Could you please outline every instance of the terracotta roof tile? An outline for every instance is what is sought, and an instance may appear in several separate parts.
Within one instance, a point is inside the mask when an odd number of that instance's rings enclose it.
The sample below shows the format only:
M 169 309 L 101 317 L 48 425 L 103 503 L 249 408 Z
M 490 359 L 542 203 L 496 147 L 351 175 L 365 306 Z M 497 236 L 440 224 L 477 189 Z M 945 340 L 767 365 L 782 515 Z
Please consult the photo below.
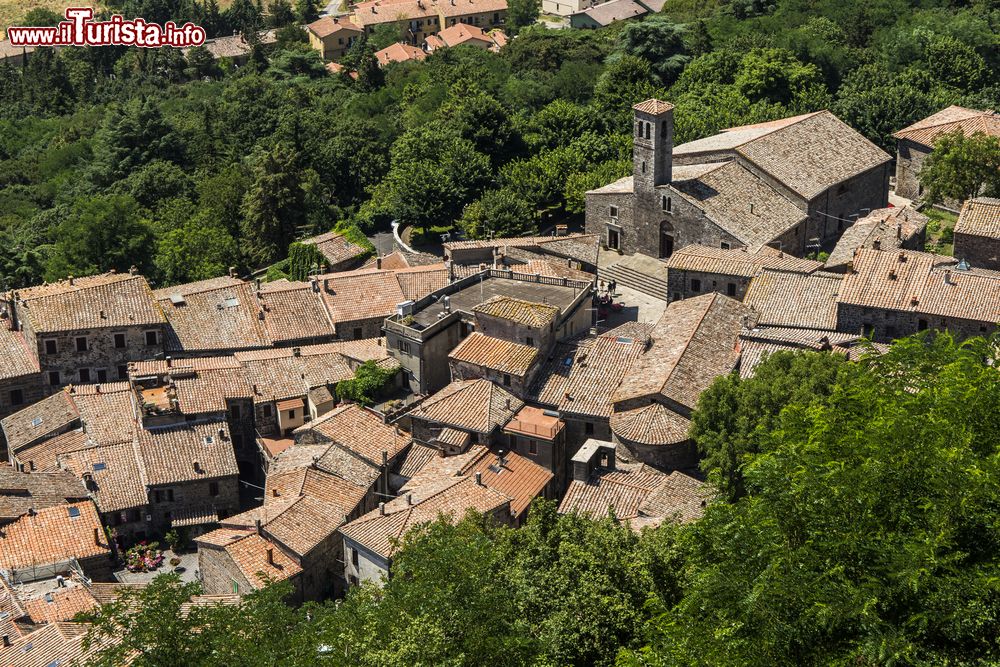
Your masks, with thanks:
M 517 323 L 536 328 L 542 328 L 548 325 L 558 317 L 560 311 L 558 307 L 550 305 L 530 302 L 512 297 L 498 295 L 477 306 L 473 309 L 476 314 L 483 314 L 502 319 L 506 319 Z
M 17 518 L 32 510 L 38 511 L 45 508 L 89 499 L 86 491 L 80 481 L 63 471 L 23 473 L 4 463 L 0 468 L 0 518 Z
M 609 425 L 615 435 L 627 441 L 648 445 L 672 445 L 686 442 L 689 438 L 690 421 L 659 403 L 652 404 L 634 409 L 612 414 Z
M 673 104 L 653 98 L 634 105 L 633 109 L 637 111 L 654 115 L 658 115 L 674 108 Z
M 840 269 L 852 261 L 856 248 L 876 248 L 885 251 L 901 248 L 902 244 L 923 233 L 929 218 L 908 206 L 878 209 L 856 222 L 845 230 L 838 241 L 836 246 L 825 262 L 824 267 Z
M 896 139 L 906 139 L 932 148 L 936 139 L 942 134 L 959 130 L 966 135 L 971 135 L 977 132 L 981 132 L 987 135 L 1000 137 L 1000 114 L 992 110 L 981 111 L 952 105 L 893 134 Z
M 586 15 L 602 26 L 607 26 L 615 22 L 643 15 L 649 12 L 644 6 L 632 0 L 610 0 L 599 4 L 593 5 L 576 13 Z M 650 102 L 658 104 L 658 100 L 651 100 L 643 104 L 650 108 L 655 108 Z M 636 105 L 635 108 L 641 105 Z
M 99 510 L 103 513 L 113 512 L 142 507 L 149 503 L 144 478 L 144 474 L 132 443 L 109 445 L 72 452 L 59 456 L 61 466 L 81 479 L 86 474 L 92 478 L 96 486 L 92 493 Z
M 225 546 L 224 549 L 250 583 L 256 588 L 262 588 L 270 581 L 279 581 L 286 580 L 301 573 L 302 567 L 273 542 L 253 533 L 249 533 L 244 537 Z M 269 549 L 273 561 L 268 563 L 268 553 Z
M 131 441 L 137 423 L 135 415 L 135 396 L 129 382 L 114 382 L 112 383 L 68 386 L 65 390 L 76 407 L 84 426 L 84 430 L 92 440 L 99 444 L 111 444 Z
M 82 559 L 100 556 L 110 556 L 110 550 L 96 508 L 92 502 L 86 501 L 44 508 L 32 515 L 26 515 L 0 530 L 0 563 L 4 569 L 14 569 L 58 563 L 71 559 Z M 100 543 L 95 542 L 95 530 Z
M 993 324 L 1000 320 L 1000 273 L 976 270 L 958 271 L 952 258 L 911 251 L 885 252 L 874 250 L 860 249 L 855 258 L 853 272 L 846 277 L 838 298 L 838 303 L 881 309 L 965 319 Z
M 357 454 L 373 465 L 382 465 L 382 452 L 387 454 L 389 461 L 394 460 L 409 444 L 410 438 L 395 427 L 385 423 L 381 416 L 374 412 L 355 404 L 348 404 L 339 407 L 296 430 L 296 434 L 312 430 L 330 441 L 335 442 Z
M 963 206 L 953 232 L 995 239 L 1000 239 L 1000 199 L 981 197 L 967 200 Z
M 475 510 L 485 514 L 493 512 L 509 505 L 509 497 L 499 491 L 477 484 L 472 476 L 445 479 L 441 483 L 424 486 L 411 492 L 409 500 L 405 497 L 397 498 L 385 504 L 383 515 L 379 510 L 375 510 L 343 526 L 340 531 L 346 538 L 358 543 L 386 558 L 392 557 L 398 547 L 398 543 L 409 530 L 421 524 L 435 520 L 441 515 L 449 516 L 454 520 L 460 520 L 468 510 Z
M 334 329 L 320 299 L 318 291 L 314 292 L 309 282 L 285 282 L 278 283 L 263 283 L 261 291 L 257 293 L 258 302 L 264 307 L 265 315 L 263 324 L 268 340 L 273 344 L 315 338 L 330 337 L 334 336 Z
M 761 270 L 766 268 L 809 273 L 816 271 L 823 266 L 821 262 L 799 258 L 783 253 L 772 253 L 765 250 L 751 253 L 743 249 L 725 249 L 693 244 L 684 247 L 674 252 L 669 259 L 664 261 L 668 269 L 712 273 L 750 278 L 757 275 Z
M 146 279 L 140 275 L 109 273 L 63 281 L 16 291 L 16 299 L 20 301 L 22 311 L 36 333 L 43 333 L 105 328 L 164 324 L 166 320 L 161 310 L 155 301 Z
M 84 650 L 84 639 L 89 626 L 85 624 L 62 622 L 57 622 L 44 625 L 14 642 L 11 648 L 4 651 L 3 660 L 4 667 L 50 667 L 55 664 L 64 665 L 83 664 L 87 657 L 97 651 L 99 647 L 95 646 L 88 650 Z
M 138 437 L 139 454 L 142 458 L 146 484 L 154 486 L 188 481 L 216 479 L 221 477 L 234 476 L 238 474 L 234 452 L 227 423 L 223 421 L 193 423 L 154 429 L 140 429 Z
M 302 495 L 308 496 L 324 502 L 342 516 L 351 516 L 368 494 L 368 489 L 319 468 L 304 467 L 298 469 L 285 471 L 278 474 L 268 475 L 265 486 L 265 504 Z
M 19 449 L 16 453 L 18 460 L 24 463 L 27 469 L 36 472 L 50 472 L 58 469 L 57 459 L 59 455 L 97 445 L 82 429 L 75 429 L 41 441 L 36 444 Z
M 406 451 L 403 457 L 399 459 L 394 467 L 394 472 L 403 477 L 410 478 L 416 474 L 433 458 L 440 456 L 442 452 L 438 448 L 423 445 L 414 441 Z
M 737 339 L 748 311 L 742 304 L 728 297 L 713 293 L 671 303 L 652 332 L 652 343 L 649 349 L 633 363 L 612 398 L 615 403 L 659 394 L 691 410 L 701 394 L 717 377 L 733 370 L 738 359 Z
M 329 232 L 301 240 L 299 243 L 315 245 L 320 252 L 324 256 L 331 267 L 336 266 L 344 262 L 360 257 L 366 253 L 367 249 L 353 243 L 346 239 L 342 234 L 335 232 Z M 351 24 L 352 27 L 357 27 Z
M 222 520 L 220 524 L 222 528 L 237 528 L 254 529 L 257 520 L 261 521 L 262 536 L 281 543 L 289 552 L 300 558 L 306 557 L 341 526 L 346 515 L 339 508 L 315 497 L 307 495 L 301 495 L 287 500 L 278 500 L 268 503 L 261 507 Z
M 663 484 L 648 496 L 639 509 L 640 513 L 650 516 L 671 518 L 681 523 L 685 523 L 699 519 L 704 513 L 705 506 L 712 496 L 711 489 L 703 482 L 681 471 L 673 471 L 667 477 Z
M 62 390 L 5 418 L 1 421 L 9 449 L 16 451 L 49 435 L 66 429 L 79 420 L 79 414 L 67 391 Z
M 177 286 L 169 295 L 160 299 L 159 304 L 169 323 L 165 346 L 168 352 L 196 353 L 209 351 L 266 347 L 270 345 L 265 333 L 263 323 L 259 316 L 259 307 L 249 284 L 240 281 L 219 287 L 193 289 L 189 286 Z
M 79 583 L 71 582 L 71 585 L 56 589 L 42 596 L 35 597 L 23 601 L 24 609 L 32 622 L 37 624 L 61 621 L 70 621 L 79 613 L 91 611 L 97 607 L 99 603 L 87 587 Z
M 319 19 L 307 25 L 307 29 L 321 39 L 339 32 L 351 32 L 360 33 L 362 29 L 347 20 L 343 20 L 330 16 L 324 16 Z
M 12 331 L 5 326 L 0 325 L 0 363 L 0 379 L 8 379 L 28 376 L 39 372 L 39 365 L 34 355 L 29 348 L 22 332 Z
M 478 433 L 489 433 L 507 423 L 523 405 L 523 401 L 486 379 L 454 381 L 427 399 L 410 412 L 414 417 Z
M 402 42 L 398 42 L 376 52 L 374 55 L 381 67 L 385 67 L 390 64 L 396 62 L 403 62 L 411 60 L 420 61 L 424 60 L 428 56 L 425 52 L 419 48 Z
M 752 280 L 742 303 L 754 310 L 754 316 L 758 324 L 831 330 L 837 327 L 837 296 L 843 284 L 843 276 L 827 274 L 805 275 L 778 271 L 765 270 Z
M 617 469 L 597 468 L 588 481 L 571 480 L 557 511 L 564 514 L 574 512 L 599 517 L 607 516 L 612 510 L 617 518 L 624 519 L 640 516 L 640 508 L 650 495 L 666 482 L 667 475 L 644 464 L 630 464 L 617 462 Z
M 381 473 L 379 468 L 343 446 L 335 443 L 319 445 L 295 445 L 280 453 L 269 466 L 269 475 L 279 475 L 285 472 L 313 466 L 348 481 L 361 488 L 368 489 L 378 478 Z
M 538 357 L 538 350 L 534 347 L 484 335 L 480 332 L 474 332 L 449 353 L 449 359 L 495 370 L 499 372 L 512 374 L 523 378 L 535 363 Z

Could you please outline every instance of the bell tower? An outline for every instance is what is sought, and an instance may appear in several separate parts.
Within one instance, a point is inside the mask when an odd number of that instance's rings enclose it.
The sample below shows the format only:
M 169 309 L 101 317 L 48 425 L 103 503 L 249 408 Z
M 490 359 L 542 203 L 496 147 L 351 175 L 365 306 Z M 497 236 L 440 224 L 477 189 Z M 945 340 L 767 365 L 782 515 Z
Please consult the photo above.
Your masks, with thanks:
M 645 200 L 653 196 L 655 187 L 668 184 L 672 181 L 673 113 L 674 105 L 654 98 L 634 105 L 633 160 L 634 190 L 637 200 Z

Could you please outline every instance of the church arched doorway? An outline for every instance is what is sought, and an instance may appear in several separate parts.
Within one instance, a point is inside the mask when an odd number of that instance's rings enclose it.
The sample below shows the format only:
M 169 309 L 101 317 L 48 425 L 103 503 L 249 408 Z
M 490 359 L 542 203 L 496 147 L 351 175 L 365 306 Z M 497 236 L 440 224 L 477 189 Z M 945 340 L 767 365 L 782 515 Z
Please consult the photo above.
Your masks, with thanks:
M 668 221 L 664 221 L 660 223 L 659 246 L 659 257 L 662 259 L 669 258 L 672 254 L 674 250 L 675 238 L 675 233 L 672 224 Z

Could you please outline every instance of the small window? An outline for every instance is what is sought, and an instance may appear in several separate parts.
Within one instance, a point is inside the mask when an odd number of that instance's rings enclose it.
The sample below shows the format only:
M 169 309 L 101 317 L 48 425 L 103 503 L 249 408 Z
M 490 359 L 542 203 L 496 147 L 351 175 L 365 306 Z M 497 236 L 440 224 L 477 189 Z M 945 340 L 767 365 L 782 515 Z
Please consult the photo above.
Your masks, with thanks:
M 270 418 L 272 415 L 272 409 L 270 404 L 265 404 L 263 407 L 262 411 L 265 418 Z
M 594 424 L 591 422 L 585 422 L 585 434 L 590 435 L 594 434 Z
M 511 385 L 511 376 L 508 374 L 504 374 L 503 377 L 503 383 L 506 387 Z
M 53 355 L 57 354 L 58 350 L 57 341 L 53 339 L 48 339 L 44 341 L 45 350 L 45 354 L 49 355 Z
M 723 241 L 722 243 L 721 241 L 721 249 L 726 250 L 730 250 L 732 245 L 728 242 Z
M 49 379 L 49 384 L 54 386 L 60 384 L 60 373 L 57 371 L 50 371 L 48 375 Z
M 209 495 L 214 497 L 219 495 L 219 483 L 214 481 L 209 483 Z
M 107 369 L 97 369 L 96 373 L 97 375 L 97 381 L 101 383 L 107 382 L 108 378 L 107 377 Z
M 24 403 L 24 398 L 22 389 L 15 389 L 10 391 L 9 395 L 10 399 L 10 403 L 15 406 L 20 405 Z
M 731 297 L 736 297 L 737 291 L 737 287 L 735 283 L 728 283 L 727 288 L 727 295 Z
M 145 331 L 145 344 L 148 346 L 156 346 L 158 343 L 158 332 L 154 330 L 155 331 Z
M 642 161 L 641 166 L 641 173 L 644 174 L 646 173 L 646 162 L 644 161 Z
M 526 344 L 530 346 L 532 346 L 534 345 L 534 341 L 532 337 L 526 337 Z
M 359 567 L 359 558 L 357 549 L 351 549 L 351 559 L 352 565 L 356 571 Z
M 128 378 L 128 373 L 126 365 L 118 365 L 117 370 L 118 380 L 124 380 Z
M 296 413 L 297 412 L 293 409 L 288 411 L 288 418 L 291 419 L 295 419 Z
M 529 439 L 528 444 L 528 453 L 535 456 L 538 452 L 537 446 L 537 442 L 533 439 Z
M 697 279 L 691 279 L 691 290 L 695 292 L 701 292 L 701 281 Z
M 650 139 L 651 137 L 651 124 L 646 122 L 645 127 L 645 139 Z
M 616 219 L 618 218 L 619 214 L 619 210 L 617 206 L 613 205 L 612 204 L 609 208 L 610 216 L 611 218 Z
M 355 327 L 353 330 L 353 337 L 356 341 L 357 340 L 361 339 L 363 336 L 363 331 L 361 327 Z
M 86 368 L 79 369 L 79 379 L 80 383 L 90 383 L 90 370 Z
M 162 491 L 158 490 L 154 490 L 154 501 L 155 503 L 159 503 L 163 502 L 163 495 Z
M 117 349 L 122 349 L 126 347 L 126 335 L 123 333 L 115 333 L 113 337 L 114 341 L 114 347 Z
M 918 322 L 918 330 L 920 331 L 927 330 L 928 328 L 928 321 L 924 319 L 919 319 Z
M 173 502 L 174 500 L 174 494 L 173 489 L 166 489 L 166 497 L 168 502 Z
M 75 342 L 76 352 L 86 352 L 88 348 L 87 343 L 87 337 L 76 337 Z

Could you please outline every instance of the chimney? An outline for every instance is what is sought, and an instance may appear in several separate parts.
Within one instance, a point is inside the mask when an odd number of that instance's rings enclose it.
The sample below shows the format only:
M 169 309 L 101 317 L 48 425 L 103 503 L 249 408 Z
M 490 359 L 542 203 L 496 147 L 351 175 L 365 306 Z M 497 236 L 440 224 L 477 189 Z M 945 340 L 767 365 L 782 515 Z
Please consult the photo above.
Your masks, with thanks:
M 407 493 L 406 496 L 406 502 L 408 506 L 412 506 L 413 502 L 412 493 Z
M 324 291 L 328 293 L 332 293 L 332 291 L 330 287 L 330 279 L 326 277 L 323 281 L 323 285 Z
M 301 355 L 301 348 L 299 347 L 293 347 L 292 352 L 294 357 L 300 357 Z
M 107 314 L 105 310 L 101 310 L 100 309 L 99 314 L 100 319 L 107 319 Z
M 95 393 L 97 394 L 101 394 L 101 388 L 100 384 L 95 384 Z
M 74 277 L 73 275 L 69 275 L 68 277 L 68 281 L 69 285 L 74 285 Z
M 272 488 L 272 497 L 279 497 L 279 494 L 277 488 Z
M 943 276 L 943 281 L 945 285 L 949 285 L 953 284 L 951 278 L 951 271 L 949 270 L 945 270 Z
M 317 278 L 313 277 L 310 279 L 311 287 L 313 292 L 318 293 L 319 291 L 319 281 Z
M 481 486 L 483 486 L 482 480 L 482 476 L 481 472 L 476 471 L 478 472 L 475 472 L 475 481 L 476 485 Z
M 267 564 L 274 567 L 274 562 L 273 547 L 268 547 L 266 550 L 266 554 Z
M 202 471 L 199 461 L 195 460 L 193 463 L 194 472 L 201 475 Z
M 262 307 L 258 309 L 258 319 L 262 322 L 265 318 L 265 312 L 263 308 L 264 307 Z
M 261 532 L 262 524 L 261 520 L 258 518 L 256 519 L 255 520 L 255 531 L 258 536 Z
M 897 239 L 901 241 L 901 224 L 897 224 L 896 227 Z
M 165 358 L 166 365 L 169 369 L 170 368 L 172 364 L 172 357 L 168 355 Z
M 138 267 L 134 264 L 130 266 L 129 270 L 129 274 L 132 275 L 136 275 L 138 272 Z
M 11 643 L 9 635 L 4 634 L 2 638 L 2 642 L 4 647 L 10 647 Z
M 262 282 L 260 278 L 256 278 L 255 282 L 256 286 L 256 291 L 260 292 Z
M 101 545 L 100 536 L 100 528 L 95 527 L 93 530 L 93 533 L 95 545 L 99 546 Z
M 384 516 L 385 514 L 385 504 L 384 502 L 380 502 L 378 506 L 380 516 Z
M 229 276 L 233 278 L 237 278 L 237 274 L 236 267 L 232 266 L 230 266 L 228 272 L 229 270 Z
M 882 249 L 881 248 L 881 241 L 880 239 L 877 239 L 873 240 L 872 245 L 873 249 L 878 250 Z
M 377 256 L 376 261 L 376 266 L 377 270 L 382 268 L 382 258 Z

